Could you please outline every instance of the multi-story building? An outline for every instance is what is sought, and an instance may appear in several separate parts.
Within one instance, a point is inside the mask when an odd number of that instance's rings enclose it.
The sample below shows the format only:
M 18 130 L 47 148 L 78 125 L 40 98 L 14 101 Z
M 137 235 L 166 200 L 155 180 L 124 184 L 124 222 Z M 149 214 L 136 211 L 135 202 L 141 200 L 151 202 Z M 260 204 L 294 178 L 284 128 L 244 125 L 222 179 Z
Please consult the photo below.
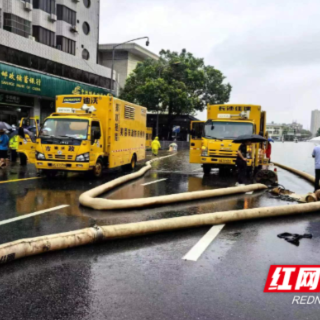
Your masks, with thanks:
M 119 92 L 120 89 L 124 88 L 125 84 L 127 78 L 136 67 L 138 63 L 148 59 L 158 60 L 159 56 L 136 43 L 128 43 L 119 46 L 116 48 L 115 53 L 113 64 L 114 64 L 114 70 L 117 72 L 118 78 L 115 84 L 115 91 Z M 112 68 L 112 59 L 113 47 L 117 44 L 99 44 L 99 63 L 107 67 Z
M 273 122 L 269 124 L 267 124 L 267 131 L 269 135 L 269 137 L 272 137 L 274 139 L 280 139 L 283 135 L 284 124 L 276 124 Z
M 111 69 L 98 64 L 99 14 L 100 0 L 0 0 L 0 121 L 5 121 L 11 124 L 15 123 L 23 116 L 34 116 L 44 118 L 54 110 L 55 96 L 59 94 L 74 94 L 87 93 L 108 94 L 111 86 Z
M 302 137 L 301 133 L 303 129 L 303 125 L 298 123 L 294 121 L 290 124 L 277 124 L 273 122 L 269 124 L 267 124 L 267 131 L 269 135 L 272 139 L 279 140 L 283 138 L 286 140 L 293 140 L 296 136 L 297 138 Z
M 313 137 L 315 137 L 318 130 L 319 130 L 320 126 L 320 110 L 313 110 L 311 114 L 311 132 Z

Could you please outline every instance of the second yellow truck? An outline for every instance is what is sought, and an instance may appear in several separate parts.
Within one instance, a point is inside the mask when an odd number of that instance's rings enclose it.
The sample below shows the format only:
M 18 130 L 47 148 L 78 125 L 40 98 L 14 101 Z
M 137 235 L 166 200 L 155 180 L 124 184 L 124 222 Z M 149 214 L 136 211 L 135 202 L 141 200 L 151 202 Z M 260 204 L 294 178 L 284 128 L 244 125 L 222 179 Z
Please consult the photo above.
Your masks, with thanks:
M 266 131 L 266 112 L 262 111 L 261 106 L 257 105 L 239 104 L 229 104 L 225 105 L 209 105 L 207 109 L 207 121 L 195 121 L 191 123 L 190 152 L 190 163 L 202 163 L 204 173 L 210 173 L 211 168 L 219 168 L 220 170 L 229 169 L 235 167 L 236 163 L 237 151 L 240 145 L 231 142 L 236 138 L 242 135 L 259 134 L 264 135 Z M 248 151 L 248 167 L 252 169 L 258 168 L 261 163 L 261 149 L 259 149 L 259 144 L 253 144 Z

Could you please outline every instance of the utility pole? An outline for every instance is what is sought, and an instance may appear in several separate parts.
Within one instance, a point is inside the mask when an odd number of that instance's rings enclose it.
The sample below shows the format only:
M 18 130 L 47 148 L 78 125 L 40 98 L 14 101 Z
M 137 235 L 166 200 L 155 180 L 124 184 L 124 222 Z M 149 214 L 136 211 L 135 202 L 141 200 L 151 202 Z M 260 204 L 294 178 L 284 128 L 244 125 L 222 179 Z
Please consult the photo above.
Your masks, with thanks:
M 135 41 L 145 39 L 147 39 L 146 44 L 146 46 L 150 46 L 148 45 L 150 44 L 149 37 L 145 36 L 147 37 L 142 37 L 134 39 L 118 44 L 114 46 L 113 47 L 112 56 L 112 60 L 111 77 L 111 84 L 110 88 L 112 93 L 114 90 L 114 84 L 113 80 L 114 68 L 115 50 L 118 47 L 124 44 L 126 44 Z

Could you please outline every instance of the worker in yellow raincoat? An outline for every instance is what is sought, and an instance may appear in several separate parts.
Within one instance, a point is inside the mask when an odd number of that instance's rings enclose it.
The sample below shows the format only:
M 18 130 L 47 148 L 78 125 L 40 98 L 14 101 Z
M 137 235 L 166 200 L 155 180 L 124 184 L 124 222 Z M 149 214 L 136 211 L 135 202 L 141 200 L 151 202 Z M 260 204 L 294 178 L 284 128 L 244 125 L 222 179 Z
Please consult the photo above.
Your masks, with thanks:
M 154 156 L 157 156 L 158 154 L 158 150 L 161 149 L 161 145 L 160 144 L 159 139 L 158 137 L 154 137 L 156 138 L 152 141 L 151 146 L 152 152 Z

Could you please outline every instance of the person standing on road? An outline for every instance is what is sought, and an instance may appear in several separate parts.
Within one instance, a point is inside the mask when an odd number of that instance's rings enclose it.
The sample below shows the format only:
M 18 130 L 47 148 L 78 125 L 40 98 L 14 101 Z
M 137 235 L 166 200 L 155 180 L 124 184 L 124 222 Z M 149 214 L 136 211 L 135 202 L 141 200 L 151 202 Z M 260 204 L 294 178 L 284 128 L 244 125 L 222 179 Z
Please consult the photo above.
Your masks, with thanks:
M 3 129 L 0 129 L 0 167 L 2 168 L 6 166 L 6 162 L 8 158 L 8 147 L 9 139 L 7 135 Z
M 316 145 L 314 148 L 312 155 L 313 158 L 315 158 L 315 179 L 314 192 L 316 192 L 320 187 L 319 188 L 320 174 L 320 145 Z
M 266 150 L 266 156 L 268 160 L 269 158 L 269 164 L 271 161 L 271 155 L 272 149 L 271 142 L 272 142 L 274 141 L 270 138 L 268 138 Z
M 236 161 L 238 172 L 238 180 L 236 184 L 237 185 L 241 184 L 245 184 L 247 171 L 247 163 L 248 159 L 246 158 L 247 152 L 247 145 L 251 144 L 247 142 L 243 142 L 240 146 L 237 153 L 237 157 Z
M 161 145 L 160 144 L 159 139 L 158 137 L 154 137 L 156 138 L 152 141 L 151 146 L 152 152 L 154 156 L 157 156 L 158 154 L 158 150 L 161 149 Z
M 173 144 L 172 142 L 169 146 L 169 151 L 177 151 L 178 150 L 178 146 L 176 142 L 176 139 L 174 139 Z

